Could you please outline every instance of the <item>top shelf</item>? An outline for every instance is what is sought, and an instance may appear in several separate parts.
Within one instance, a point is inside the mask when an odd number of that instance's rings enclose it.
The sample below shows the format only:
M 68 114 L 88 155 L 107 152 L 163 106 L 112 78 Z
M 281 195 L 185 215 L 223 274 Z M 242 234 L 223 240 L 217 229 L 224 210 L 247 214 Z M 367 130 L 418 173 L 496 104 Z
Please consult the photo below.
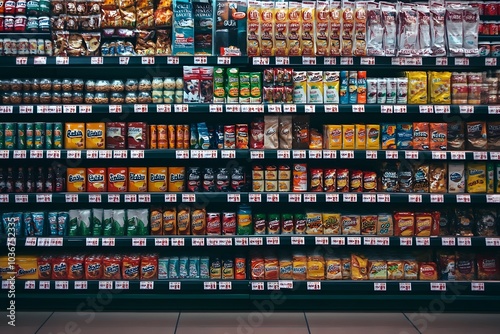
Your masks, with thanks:
M 304 56 L 282 57 L 248 57 L 244 56 L 238 57 L 200 56 L 159 56 L 155 57 L 149 56 L 119 57 L 62 57 L 40 56 L 18 56 L 16 57 L 0 57 L 0 67 L 23 66 L 64 66 L 69 65 L 88 66 L 92 65 L 117 66 L 140 66 L 163 65 L 246 65 L 265 66 L 270 65 L 283 66 L 292 65 L 315 66 L 341 66 L 350 67 L 385 68 L 389 66 L 399 66 L 403 68 L 437 68 L 441 69 L 448 68 L 479 67 L 497 67 L 497 57 L 413 57 L 409 58 L 397 57 L 312 57 Z

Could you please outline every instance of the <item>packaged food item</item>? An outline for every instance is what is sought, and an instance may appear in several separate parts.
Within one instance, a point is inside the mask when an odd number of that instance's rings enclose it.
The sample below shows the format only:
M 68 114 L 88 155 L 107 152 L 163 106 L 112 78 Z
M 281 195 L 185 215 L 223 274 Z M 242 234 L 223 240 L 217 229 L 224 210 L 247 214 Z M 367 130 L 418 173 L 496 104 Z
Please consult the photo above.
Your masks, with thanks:
M 396 149 L 396 124 L 384 123 L 382 124 L 381 125 L 381 131 L 382 149 L 386 150 L 391 149 Z
M 337 183 L 336 180 L 336 169 L 325 169 L 323 174 L 324 182 L 324 191 L 327 192 L 335 192 Z
M 179 208 L 177 214 L 177 233 L 175 234 L 182 235 L 189 235 L 191 232 L 191 211 L 189 207 L 182 207 L 184 208 Z
M 264 127 L 265 127 L 263 119 L 258 119 L 251 123 L 251 126 L 250 148 L 255 149 L 263 149 L 264 147 Z
M 411 72 L 407 72 L 408 82 L 408 104 L 423 104 L 427 103 L 427 77 L 426 72 L 409 71 Z
M 84 168 L 68 168 L 66 172 L 67 176 L 67 178 L 66 187 L 68 192 L 85 192 L 87 188 L 86 183 L 87 176 L 86 175 L 86 169 Z
M 145 167 L 130 167 L 128 170 L 128 192 L 146 192 L 148 189 L 148 169 Z
M 338 104 L 339 102 L 340 75 L 340 71 L 323 71 L 323 89 L 324 95 L 323 99 L 324 103 L 329 103 Z
M 455 213 L 454 217 L 455 225 L 455 229 L 458 235 L 463 236 L 473 236 L 473 232 L 475 229 L 475 222 L 474 215 L 472 209 L 468 208 L 455 208 Z
M 487 128 L 488 148 L 490 150 L 500 150 L 500 122 L 488 122 L 487 124 Z
M 64 141 L 66 149 L 84 149 L 85 147 L 86 136 L 85 131 L 85 123 L 65 123 L 65 141 Z
M 293 149 L 308 149 L 309 145 L 309 116 L 302 115 L 300 116 L 294 116 L 293 119 L 293 146 L 292 144 Z
M 336 191 L 339 192 L 348 192 L 350 184 L 349 171 L 348 169 L 337 169 L 337 182 Z
M 237 280 L 242 280 L 247 279 L 246 270 L 246 259 L 242 257 L 242 258 L 236 257 L 234 263 L 235 271 L 234 278 Z
M 329 280 L 341 280 L 342 278 L 342 267 L 341 260 L 338 258 L 326 258 L 325 262 L 326 270 L 326 279 Z
M 368 278 L 368 259 L 365 257 L 361 255 L 356 254 L 352 254 L 351 257 L 351 279 L 354 280 L 367 280 Z
M 191 213 L 191 234 L 194 235 L 206 235 L 207 233 L 206 211 L 205 209 L 194 209 Z
M 185 189 L 185 168 L 183 167 L 169 167 L 168 170 L 168 191 L 171 192 L 183 192 Z
M 467 148 L 471 150 L 486 150 L 488 141 L 487 138 L 487 132 L 486 123 L 481 121 L 475 122 L 466 122 L 467 138 Z
M 308 87 L 307 80 L 308 76 L 306 71 L 294 71 L 293 76 L 293 103 L 299 104 L 302 103 L 306 103 L 308 98 L 307 95 L 307 91 Z
M 410 212 L 395 212 L 394 215 L 394 235 L 397 236 L 404 236 L 402 237 L 413 236 L 415 233 L 415 218 L 414 213 Z
M 431 44 L 431 48 L 432 56 L 446 56 L 446 8 L 441 3 L 437 2 L 433 2 L 430 8 L 430 18 Z
M 234 263 L 232 259 L 224 259 L 222 263 L 222 268 L 221 279 L 226 280 L 234 280 L 235 278 L 235 268 Z
M 419 280 L 438 280 L 438 272 L 436 263 L 432 262 L 423 262 L 419 264 Z
M 415 235 L 418 236 L 422 237 L 431 236 L 431 234 L 433 223 L 433 218 L 431 214 L 432 213 L 415 213 Z
M 322 219 L 322 213 L 308 212 L 306 214 L 307 224 L 305 233 L 308 234 L 323 234 L 324 231 L 324 227 Z
M 87 168 L 87 192 L 107 192 L 107 172 L 106 168 Z
M 341 12 L 342 14 L 342 23 L 341 46 L 341 56 L 353 56 L 353 47 L 355 23 L 355 2 L 344 2 L 342 8 Z
M 493 194 L 495 189 L 495 184 L 494 186 L 495 178 L 495 174 L 494 167 L 493 163 L 487 163 L 486 168 L 487 168 L 486 175 L 486 183 L 487 191 L 485 191 L 489 194 Z
M 307 258 L 307 270 L 306 279 L 309 280 L 324 280 L 325 278 L 325 263 L 324 259 L 322 255 L 318 255 L 314 254 L 313 255 L 309 255 Z
M 340 81 L 339 96 L 339 100 L 341 104 L 348 104 L 350 100 L 349 97 L 349 72 L 347 71 L 340 71 Z
M 350 280 L 351 278 L 351 258 L 350 256 L 346 256 L 341 258 L 342 277 L 343 280 Z
M 418 40 L 419 31 L 418 18 L 418 14 L 411 5 L 403 4 L 399 10 L 399 35 L 398 42 L 399 50 L 398 55 L 407 57 L 418 54 L 419 49 Z
M 476 269 L 474 257 L 472 254 L 463 252 L 457 252 L 455 262 L 455 281 L 471 281 L 475 279 L 476 273 Z
M 325 131 L 324 131 L 326 136 L 325 140 L 325 144 L 327 149 L 342 149 L 343 142 L 342 139 L 343 138 L 342 133 L 342 126 L 340 125 L 326 125 L 325 127 Z
M 165 235 L 173 235 L 177 234 L 177 211 L 175 207 L 173 208 L 167 208 L 163 210 L 162 219 L 162 234 Z
M 447 164 L 443 163 L 434 163 L 430 165 L 429 183 L 430 181 L 430 193 L 445 193 L 447 190 Z
M 402 280 L 404 277 L 404 261 L 400 260 L 388 260 L 387 263 L 387 279 L 390 280 Z
M 343 149 L 354 149 L 355 147 L 356 140 L 355 135 L 355 127 L 352 123 L 351 125 L 342 125 L 342 145 Z
M 341 35 L 341 29 L 342 11 L 340 2 L 330 2 L 329 6 L 330 10 L 329 35 L 330 40 L 329 45 L 329 56 L 341 56 L 341 41 L 340 43 Z
M 375 192 L 378 190 L 378 186 L 377 173 L 375 172 L 368 171 L 364 171 L 362 177 L 362 183 L 363 191 L 366 192 Z
M 300 213 L 294 215 L 294 230 L 295 234 L 305 234 L 307 230 L 307 215 L 305 214 Z
M 127 191 L 128 187 L 128 168 L 111 167 L 107 169 L 108 175 L 108 192 L 123 192 Z
M 408 78 L 404 77 L 402 78 L 397 78 L 397 92 L 396 103 L 399 104 L 407 104 L 408 102 Z
M 158 259 L 156 255 L 143 255 L 142 257 L 141 255 L 140 270 L 140 279 L 143 280 L 154 280 L 158 278 Z
M 86 143 L 85 147 L 88 149 L 105 149 L 105 123 L 86 123 L 85 127 L 86 129 L 86 136 L 85 134 Z
M 294 164 L 293 169 L 293 192 L 304 192 L 308 190 L 307 169 L 307 165 L 305 164 Z
M 375 80 L 377 80 L 376 92 L 377 91 L 376 99 L 376 103 L 382 104 L 386 103 L 387 99 L 387 82 L 385 78 L 380 78 Z
M 447 124 L 447 130 L 448 128 L 447 137 L 448 149 L 455 150 L 457 150 L 464 149 L 465 145 L 464 146 L 465 141 L 464 128 L 464 123 L 459 121 L 460 122 L 451 122 Z
M 325 235 L 340 235 L 341 233 L 341 218 L 340 214 L 336 213 L 323 213 L 322 216 L 323 225 L 324 229 L 323 231 Z
M 236 148 L 239 149 L 248 149 L 248 139 L 249 135 L 248 130 L 248 125 L 246 124 L 236 124 Z
M 363 124 L 355 124 L 355 149 L 360 149 L 364 150 L 366 147 L 366 126 Z
M 498 258 L 493 255 L 485 254 L 481 254 L 477 256 L 477 276 L 478 280 L 496 280 L 500 277 L 499 272 L 500 272 L 499 267 Z
M 323 71 L 307 71 L 307 103 L 311 103 L 315 104 L 319 103 L 323 103 Z
M 362 192 L 363 190 L 363 172 L 359 170 L 354 170 L 350 172 L 350 176 L 349 191 L 352 192 Z
M 129 122 L 127 130 L 127 141 L 129 149 L 145 149 L 148 142 L 147 129 L 147 124 L 144 122 Z
M 282 116 L 280 117 L 279 118 L 279 148 L 284 149 L 291 149 L 292 147 L 293 140 L 292 121 L 292 116 Z
M 430 150 L 447 150 L 448 143 L 447 142 L 447 134 L 448 132 L 447 127 L 447 123 L 430 123 L 429 134 L 430 132 Z
M 396 163 L 388 162 L 384 162 L 381 167 L 380 180 L 380 190 L 384 192 L 396 192 L 399 190 L 398 167 Z
M 32 256 L 17 256 L 15 266 L 15 279 L 25 280 L 34 279 L 38 279 L 38 269 L 37 258 Z M 61 278 L 56 279 L 67 279 L 67 266 L 64 262 L 64 268 L 60 267 L 57 268 L 62 270 L 57 272 L 61 274 Z M 57 270 L 53 267 L 52 272 L 53 280 L 54 278 L 54 270 Z M 10 264 L 8 270 L 10 273 Z M 10 274 L 8 278 L 12 278 Z
M 252 257 L 250 266 L 251 274 L 251 279 L 254 280 L 263 280 L 265 276 L 265 263 L 264 258 L 260 257 Z
M 386 88 L 386 103 L 389 104 L 395 104 L 397 100 L 397 79 L 395 78 L 386 78 L 387 85 Z
M 264 279 L 267 280 L 277 280 L 279 277 L 279 262 L 277 258 L 273 257 L 265 257 L 264 262 Z
M 310 191 L 313 192 L 322 192 L 323 190 L 323 170 L 321 169 L 311 169 L 310 172 L 311 178 Z
M 383 260 L 369 260 L 368 263 L 368 276 L 370 280 L 387 280 L 388 269 L 387 262 Z
M 361 234 L 364 235 L 373 235 L 377 234 L 377 229 L 378 219 L 377 215 L 361 215 Z
M 425 122 L 420 122 L 418 123 L 413 123 L 413 148 L 419 150 L 428 150 L 430 147 L 430 134 L 429 136 L 430 128 L 429 123 Z
M 379 150 L 380 148 L 380 125 L 376 124 L 367 124 L 366 127 L 367 138 L 366 145 L 366 149 L 369 150 Z
M 256 1 L 249 2 L 248 9 L 247 32 L 248 32 L 247 43 L 247 52 L 248 56 L 260 56 L 261 54 L 260 42 L 259 38 L 260 32 L 260 9 L 261 3 Z
M 342 235 L 360 235 L 361 233 L 361 219 L 359 215 L 342 215 L 341 218 L 341 223 Z
M 430 103 L 437 104 L 451 104 L 451 72 L 432 72 L 432 70 L 429 74 L 429 84 L 430 82 L 429 91 Z
M 302 10 L 301 23 L 300 46 L 303 56 L 311 56 L 315 55 L 314 45 L 315 46 L 314 40 L 316 34 L 315 31 L 315 16 L 316 3 L 312 1 L 304 1 L 301 5 Z
M 260 50 L 262 56 L 274 56 L 275 49 L 274 48 L 274 26 L 273 21 L 274 3 L 265 1 L 260 3 Z
M 178 279 L 180 275 L 180 261 L 179 257 L 171 257 L 169 258 L 168 267 L 168 279 Z M 206 263 L 204 260 L 204 265 L 206 265 L 206 278 L 209 278 L 209 272 L 210 266 L 208 262 L 208 258 L 206 258 Z M 201 272 L 201 267 L 200 269 Z M 200 265 L 201 266 L 201 262 Z
M 466 183 L 467 181 L 466 189 L 468 193 L 486 193 L 487 187 L 486 188 L 487 183 L 486 174 L 486 163 L 467 163 L 467 170 Z
M 222 234 L 225 235 L 236 235 L 237 229 L 237 217 L 235 212 L 223 212 L 222 215 Z M 278 225 L 279 227 L 279 223 L 278 221 Z
M 357 98 L 358 86 L 357 87 L 358 79 L 358 73 L 355 71 L 349 71 L 348 76 L 347 83 L 348 81 L 348 86 L 349 104 L 353 104 L 357 103 L 358 97 Z
M 404 263 L 404 279 L 407 280 L 417 280 L 419 275 L 419 264 L 417 261 L 413 260 L 405 260 Z
M 413 147 L 413 123 L 397 123 L 396 126 L 396 147 L 399 149 L 412 149 Z
M 317 129 L 312 128 L 310 131 L 310 136 L 309 149 L 314 150 L 321 150 L 323 147 L 323 138 L 322 136 Z
M 277 116 L 265 116 L 264 119 L 265 126 L 264 133 L 264 149 L 279 149 L 279 135 L 278 137 L 279 117 Z
M 453 193 L 463 193 L 465 190 L 465 168 L 464 163 L 448 163 L 448 192 Z
M 415 169 L 415 171 L 413 191 L 417 193 L 424 193 L 429 192 L 429 185 L 430 181 L 429 176 L 429 165 L 423 164 L 422 164 Z

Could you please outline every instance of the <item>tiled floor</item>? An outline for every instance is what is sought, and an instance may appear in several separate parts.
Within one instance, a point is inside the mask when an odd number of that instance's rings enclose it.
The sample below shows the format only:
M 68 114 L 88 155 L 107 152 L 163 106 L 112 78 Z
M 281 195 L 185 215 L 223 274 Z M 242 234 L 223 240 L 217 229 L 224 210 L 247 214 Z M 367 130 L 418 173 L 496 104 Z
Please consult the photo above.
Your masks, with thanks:
M 137 333 L 160 334 L 283 334 L 365 334 L 468 334 L 472 333 L 485 334 L 500 334 L 500 314 L 442 314 L 392 313 L 314 313 L 310 312 L 282 313 L 243 312 L 239 313 L 190 313 L 186 312 L 154 313 L 96 313 L 83 311 L 74 313 L 54 312 L 16 313 L 16 327 L 8 326 L 6 312 L 0 312 L 0 333 L 5 334 L 133 334 Z

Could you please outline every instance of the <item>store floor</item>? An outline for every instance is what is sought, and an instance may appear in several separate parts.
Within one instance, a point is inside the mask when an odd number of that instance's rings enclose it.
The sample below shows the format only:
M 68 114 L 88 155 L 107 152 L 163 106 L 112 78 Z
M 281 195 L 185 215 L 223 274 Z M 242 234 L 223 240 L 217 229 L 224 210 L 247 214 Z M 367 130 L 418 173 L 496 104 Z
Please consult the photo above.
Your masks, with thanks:
M 16 317 L 16 327 L 7 326 L 6 312 L 0 312 L 1 318 L 0 333 L 5 334 L 134 334 L 138 333 L 157 334 L 190 334 L 194 333 L 211 334 L 361 334 L 469 334 L 473 333 L 484 334 L 500 334 L 500 314 L 480 314 L 386 313 L 268 313 L 253 312 L 247 313 L 190 313 L 186 312 L 156 313 L 93 313 L 83 312 L 79 313 L 59 312 L 17 312 Z

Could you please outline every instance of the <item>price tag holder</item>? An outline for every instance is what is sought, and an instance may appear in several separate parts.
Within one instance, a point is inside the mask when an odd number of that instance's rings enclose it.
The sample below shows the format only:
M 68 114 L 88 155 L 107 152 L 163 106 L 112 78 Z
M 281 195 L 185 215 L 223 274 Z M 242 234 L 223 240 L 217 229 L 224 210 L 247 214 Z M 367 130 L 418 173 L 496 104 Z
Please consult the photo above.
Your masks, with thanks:
M 210 104 L 209 108 L 209 112 L 212 113 L 222 113 L 223 111 L 223 105 L 219 104 Z
M 459 203 L 471 203 L 471 199 L 470 194 L 457 194 L 456 197 L 456 202 Z
M 37 246 L 37 238 L 35 237 L 27 237 L 25 241 L 25 246 L 33 247 Z
M 428 237 L 417 237 L 415 238 L 416 242 L 416 246 L 430 246 L 430 238 Z
M 277 158 L 280 159 L 290 159 L 290 150 L 278 150 L 277 153 Z
M 354 61 L 353 62 L 353 57 L 341 57 L 340 60 L 340 64 L 343 65 L 353 65 Z
M 431 282 L 430 285 L 430 290 L 433 291 L 446 291 L 446 283 L 440 282 Z
M 100 160 L 101 159 L 112 159 L 113 157 L 113 151 L 111 150 L 100 150 L 98 154 Z
M 86 238 L 86 245 L 87 247 L 91 246 L 92 247 L 99 246 L 99 238 Z
M 434 108 L 434 112 L 437 114 L 448 114 L 452 111 L 451 110 L 449 105 L 435 105 Z
M 457 151 L 455 152 L 451 152 L 451 160 L 465 160 L 466 158 L 466 153 L 462 151 Z
M 156 104 L 156 112 L 159 113 L 170 113 L 171 111 L 171 105 L 162 104 L 158 104 L 157 106 Z
M 120 195 L 116 194 L 108 194 L 108 203 L 120 203 Z
M 16 57 L 16 65 L 27 65 L 28 61 L 28 57 Z
M 115 238 L 103 238 L 102 241 L 102 246 L 113 247 L 115 246 L 116 242 L 115 243 Z
M 315 110 L 315 105 L 305 105 L 304 110 L 305 108 L 305 113 L 313 113 L 317 112 Z
M 374 291 L 387 291 L 387 284 L 384 282 L 375 282 L 374 285 Z
M 280 286 L 278 282 L 267 282 L 267 290 L 280 290 Z
M 34 110 L 34 107 L 32 106 L 19 106 L 19 113 L 22 114 L 33 114 Z
M 127 203 L 136 203 L 137 201 L 137 194 L 125 194 L 124 202 Z
M 104 63 L 103 58 L 104 57 L 91 57 L 91 65 L 102 65 Z
M 394 151 L 390 150 L 392 151 L 386 151 L 385 153 L 386 159 L 398 159 L 399 157 L 398 151 Z
M 131 158 L 134 159 L 144 159 L 144 150 L 131 150 Z
M 81 151 L 75 150 L 68 150 L 67 153 L 67 158 L 70 159 L 81 159 Z
M 171 244 L 172 246 L 183 247 L 185 245 L 185 241 L 184 238 L 172 238 L 171 240 Z
M 41 57 L 39 56 L 34 58 L 34 65 L 46 65 L 47 63 L 47 57 Z
M 460 105 L 459 108 L 460 114 L 473 114 L 475 110 L 473 105 Z
M 442 246 L 455 246 L 456 244 L 455 238 L 453 237 L 442 237 L 441 242 L 442 240 Z
M 288 57 L 275 57 L 275 64 L 278 65 L 289 65 L 290 63 L 290 58 Z
M 304 202 L 307 203 L 315 203 L 317 202 L 317 198 L 316 194 L 311 194 L 307 193 L 309 194 L 304 194 Z
M 394 113 L 393 112 L 393 106 L 391 105 L 381 105 L 381 113 L 386 114 Z
M 253 57 L 252 60 L 252 64 L 255 65 L 269 65 L 270 63 L 270 58 L 268 57 Z
M 410 237 L 401 237 L 400 240 L 400 246 L 412 246 L 413 244 L 413 239 Z
M 154 65 L 155 63 L 155 57 L 142 57 L 141 60 L 142 65 Z M 172 57 L 175 58 L 177 57 Z M 178 65 L 178 62 L 177 63 Z
M 331 239 L 330 241 L 332 246 L 344 246 L 346 243 L 345 237 L 331 237 Z
M 343 159 L 354 159 L 354 151 L 350 150 L 343 150 L 341 151 L 340 152 L 340 158 Z
M 257 159 L 264 159 L 265 153 L 264 155 L 264 151 L 250 151 L 250 158 L 254 160 Z
M 488 157 L 487 152 L 473 152 L 473 156 L 474 160 L 487 160 Z
M 113 281 L 99 281 L 99 290 L 109 290 L 113 289 Z
M 269 114 L 270 113 L 281 113 L 282 111 L 282 106 L 279 104 L 270 104 L 267 106 Z
M 102 199 L 101 194 L 90 194 L 88 197 L 89 203 L 101 203 L 102 201 Z
M 137 247 L 145 247 L 147 244 L 146 238 L 132 238 L 132 246 Z
M 399 291 L 412 291 L 412 284 L 410 283 L 399 283 Z
M 164 197 L 164 202 L 169 203 L 173 203 L 177 202 L 177 194 L 165 194 Z
M 231 64 L 231 57 L 217 57 L 217 64 L 220 65 L 227 65 Z
M 376 237 L 375 240 L 375 245 L 380 246 L 388 246 L 390 245 L 390 241 L 389 237 Z
M 27 151 L 25 150 L 15 150 L 13 154 L 13 158 L 16 159 L 26 159 L 27 157 Z M 43 156 L 43 153 L 42 154 Z
M 263 244 L 263 238 L 261 237 L 250 237 L 249 240 L 249 245 L 252 246 L 262 246 Z
M 264 289 L 264 282 L 251 282 L 251 287 L 252 291 L 263 291 Z
M 182 202 L 187 203 L 191 203 L 196 202 L 196 195 L 194 194 L 182 194 Z
M 377 201 L 377 199 L 376 194 L 363 194 L 362 197 L 362 202 L 367 203 L 376 203 Z
M 431 193 L 430 198 L 431 203 L 444 203 L 444 195 L 440 194 L 432 194 Z
M 485 286 L 484 282 L 471 282 L 471 291 L 485 291 Z
M 175 290 L 177 291 L 181 290 L 181 282 L 169 282 L 169 290 Z
M 325 197 L 325 201 L 328 202 L 339 202 L 339 194 L 335 194 L 327 193 Z
M 457 241 L 458 246 L 465 247 L 472 246 L 472 242 L 470 237 L 459 237 L 458 236 Z
M 119 64 L 122 65 L 128 65 L 129 63 L 130 57 L 119 57 Z
M 323 150 L 323 159 L 336 159 L 337 157 L 337 151 L 335 150 Z
M 405 105 L 394 105 L 394 113 L 402 113 L 406 114 L 407 112 L 407 106 Z
M 140 284 L 140 290 L 153 290 L 154 288 L 154 281 L 141 281 Z
M 361 237 L 347 237 L 347 245 L 354 246 L 358 246 L 362 244 L 361 239 Z
M 0 150 L 0 159 L 9 159 L 9 150 Z
M 363 245 L 368 246 L 372 246 L 376 245 L 376 239 L 373 237 L 364 237 L 363 240 Z
M 367 160 L 374 160 L 378 159 L 378 152 L 373 150 L 368 150 L 367 152 L 366 150 L 366 154 L 365 156 Z
M 266 201 L 271 203 L 275 203 L 279 202 L 280 198 L 279 199 L 279 194 L 267 194 L 266 199 Z
M 73 114 L 77 112 L 77 106 L 75 105 L 63 105 L 63 113 L 69 113 Z
M 492 247 L 500 247 L 500 238 L 485 238 L 485 246 Z
M 293 289 L 293 281 L 289 280 L 280 280 L 279 283 L 279 288 L 282 289 Z
M 469 66 L 469 58 L 454 58 L 455 62 L 455 66 Z
M 258 203 L 262 202 L 262 199 L 261 194 L 249 194 L 249 202 L 252 203 Z
M 306 159 L 306 151 L 304 150 L 293 150 L 292 152 L 293 159 Z
M 227 202 L 232 203 L 237 203 L 241 202 L 241 195 L 239 194 L 230 193 L 232 194 L 227 194 Z
M 434 112 L 433 105 L 420 105 L 419 108 L 419 113 L 423 113 L 425 114 L 432 113 Z
M 217 282 L 213 282 L 212 281 L 208 282 L 204 282 L 204 290 L 217 290 Z
M 325 113 L 337 113 L 339 112 L 339 108 L 338 105 L 324 105 L 324 109 Z
M 236 156 L 236 151 L 234 150 L 222 150 L 221 153 L 221 158 L 224 159 L 234 159 Z
M 291 244 L 294 245 L 304 245 L 305 243 L 305 238 L 303 237 L 291 237 Z
M 205 244 L 205 239 L 203 238 L 192 238 L 191 240 L 192 246 L 204 246 Z
M 283 111 L 286 113 L 295 113 L 297 112 L 297 108 L 295 104 L 287 104 L 283 105 Z
M 280 237 L 266 237 L 266 245 L 280 245 Z
M 489 203 L 500 203 L 500 195 L 493 195 L 489 194 L 487 195 L 486 196 L 486 202 Z
M 447 154 L 446 152 L 438 151 L 432 151 L 432 159 L 435 160 L 446 160 L 447 158 Z
M 316 65 L 317 61 L 316 63 L 316 57 L 309 57 L 303 56 L 302 59 L 302 64 L 305 65 Z
M 248 246 L 249 244 L 249 239 L 244 237 L 236 237 L 234 242 L 235 246 Z
M 437 57 L 436 60 L 436 65 L 439 66 L 448 66 L 448 58 L 446 57 Z
M 176 159 L 189 159 L 190 155 L 188 150 L 177 150 L 176 153 Z
M 375 57 L 361 57 L 360 60 L 360 65 L 374 65 L 376 64 L 375 59 Z
M 28 195 L 15 195 L 15 203 L 28 203 L 29 199 L 28 200 Z
M 46 153 L 47 159 L 60 159 L 61 157 L 61 151 L 59 150 L 47 150 L 47 155 Z
M 188 113 L 189 111 L 189 106 L 186 104 L 178 104 L 174 105 L 174 112 L 177 113 Z
M 328 245 L 329 243 L 328 237 L 315 237 L 315 244 L 318 245 Z
M 169 238 L 155 238 L 155 246 L 158 247 L 164 247 L 169 246 Z
M 352 105 L 352 112 L 355 113 L 364 113 L 365 111 L 365 106 L 363 105 Z
M 293 193 L 288 195 L 288 202 L 291 203 L 298 203 L 302 202 L 302 196 L 301 194 Z
M 109 113 L 122 113 L 122 106 L 120 105 L 109 105 L 108 109 L 109 111 Z
M 127 281 L 115 281 L 115 289 L 118 290 L 129 290 L 129 282 Z
M 489 58 L 485 58 L 485 66 L 497 66 L 497 59 L 495 58 L 487 57 Z
M 500 160 L 500 152 L 490 152 L 490 160 L 494 160 L 496 161 Z
M 194 64 L 200 65 L 207 64 L 208 60 L 206 56 L 195 56 L 194 59 Z
M 324 65 L 335 65 L 337 64 L 336 59 L 335 57 L 324 57 Z
M 357 194 L 353 193 L 344 193 L 343 196 L 343 202 L 350 203 L 358 202 L 357 201 Z
M 138 197 L 138 202 L 141 203 L 150 203 L 151 201 L 151 195 L 149 194 L 139 194 Z
M 39 281 L 39 289 L 42 290 L 50 290 L 50 281 Z
M 322 290 L 321 289 L 321 282 L 319 281 L 316 281 L 312 282 L 307 282 L 307 290 L 318 291 Z
M 43 150 L 31 150 L 30 153 L 30 159 L 43 159 Z
M 67 281 L 56 281 L 55 284 L 55 289 L 58 290 L 68 290 L 69 288 L 69 282 Z
M 75 281 L 74 284 L 74 289 L 77 290 L 87 290 L 88 288 L 88 282 L 86 281 Z
M 409 194 L 408 197 L 408 202 L 411 203 L 422 203 L 422 195 L 418 194 Z

